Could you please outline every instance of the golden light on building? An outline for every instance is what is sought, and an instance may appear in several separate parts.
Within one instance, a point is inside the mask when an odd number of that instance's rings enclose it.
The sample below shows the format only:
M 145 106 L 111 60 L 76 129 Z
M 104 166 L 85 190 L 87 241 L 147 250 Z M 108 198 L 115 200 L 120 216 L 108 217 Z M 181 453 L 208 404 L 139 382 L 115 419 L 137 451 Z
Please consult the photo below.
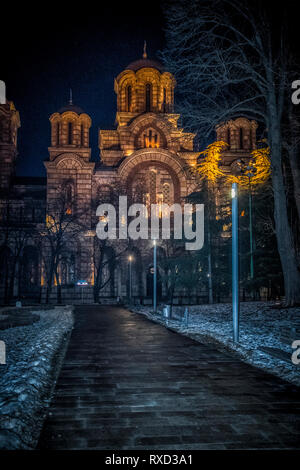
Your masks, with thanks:
M 159 148 L 159 142 L 157 139 L 156 141 L 154 136 L 148 137 L 149 136 L 145 136 L 145 147 L 148 148 Z

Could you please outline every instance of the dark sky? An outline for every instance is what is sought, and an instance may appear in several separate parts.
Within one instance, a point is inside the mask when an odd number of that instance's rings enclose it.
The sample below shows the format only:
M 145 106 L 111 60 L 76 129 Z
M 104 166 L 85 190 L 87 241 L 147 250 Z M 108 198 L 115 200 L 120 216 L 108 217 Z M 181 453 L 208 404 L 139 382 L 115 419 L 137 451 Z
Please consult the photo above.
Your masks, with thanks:
M 7 13 L 6 31 L 2 30 L 1 44 L 6 44 L 5 56 L 1 63 L 1 77 L 6 83 L 8 99 L 13 101 L 20 113 L 21 125 L 19 132 L 19 153 L 17 174 L 27 176 L 45 176 L 43 161 L 48 157 L 48 147 L 50 143 L 50 127 L 49 116 L 67 103 L 69 96 L 69 87 L 73 88 L 73 102 L 83 108 L 92 117 L 92 126 L 90 136 L 93 160 L 99 158 L 97 129 L 113 128 L 116 109 L 116 96 L 114 92 L 114 78 L 132 61 L 142 57 L 144 39 L 147 40 L 148 57 L 155 58 L 156 52 L 164 46 L 163 17 L 159 2 L 151 1 L 151 8 L 146 4 L 140 4 L 143 10 L 137 8 L 137 4 L 121 4 L 111 1 L 111 8 L 105 7 L 99 2 L 98 10 L 93 4 L 81 2 L 68 3 L 68 11 L 61 9 L 64 2 L 59 3 L 51 2 L 38 3 L 40 10 L 30 10 L 27 3 L 22 10 L 14 4 Z
M 23 8 L 11 1 L 4 18 L 1 18 L 0 38 L 1 42 L 0 78 L 6 82 L 8 99 L 13 101 L 20 113 L 21 125 L 19 132 L 19 154 L 17 174 L 28 176 L 45 176 L 43 160 L 47 159 L 50 142 L 50 127 L 49 116 L 68 102 L 69 88 L 73 88 L 73 102 L 83 108 L 92 117 L 92 127 L 90 133 L 93 160 L 99 159 L 98 140 L 98 128 L 113 128 L 116 109 L 116 96 L 114 92 L 114 78 L 132 61 L 141 57 L 145 38 L 147 42 L 148 57 L 155 58 L 156 52 L 165 46 L 164 27 L 164 20 L 160 4 L 163 0 L 135 3 L 110 1 L 104 6 L 102 1 L 97 3 L 77 2 L 39 2 L 30 8 L 29 2 L 23 2 Z M 295 9 L 299 0 L 286 0 L 286 6 L 290 17 L 288 27 L 292 46 L 298 50 L 298 26 L 299 10 Z M 274 15 L 273 26 L 275 32 L 283 21 L 282 8 L 278 3 L 276 10 L 271 0 L 261 0 L 269 4 Z M 67 10 L 62 6 L 67 3 Z

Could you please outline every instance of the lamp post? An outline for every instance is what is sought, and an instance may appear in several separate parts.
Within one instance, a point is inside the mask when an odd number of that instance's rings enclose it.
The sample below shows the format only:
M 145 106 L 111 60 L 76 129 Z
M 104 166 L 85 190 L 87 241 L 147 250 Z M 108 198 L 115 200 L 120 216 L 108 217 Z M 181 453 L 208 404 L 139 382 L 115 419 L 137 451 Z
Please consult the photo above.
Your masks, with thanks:
M 128 257 L 129 265 L 129 297 L 131 303 L 132 295 L 132 262 L 133 258 L 131 255 Z
M 253 241 L 253 231 L 252 210 L 252 196 L 251 183 L 251 179 L 254 175 L 255 169 L 253 166 L 247 166 L 247 170 L 248 170 L 247 174 L 249 181 L 249 226 L 250 246 L 250 279 L 253 280 L 254 276 L 254 272 Z
M 156 240 L 153 240 L 153 285 L 153 309 L 156 314 L 157 308 L 157 245 Z
M 234 342 L 239 342 L 239 266 L 238 243 L 238 184 L 233 182 L 232 187 L 232 301 L 233 323 L 233 338 Z
M 83 290 L 84 286 L 88 286 L 88 282 L 84 280 L 78 280 L 76 284 L 76 285 L 81 287 L 81 303 L 83 303 Z

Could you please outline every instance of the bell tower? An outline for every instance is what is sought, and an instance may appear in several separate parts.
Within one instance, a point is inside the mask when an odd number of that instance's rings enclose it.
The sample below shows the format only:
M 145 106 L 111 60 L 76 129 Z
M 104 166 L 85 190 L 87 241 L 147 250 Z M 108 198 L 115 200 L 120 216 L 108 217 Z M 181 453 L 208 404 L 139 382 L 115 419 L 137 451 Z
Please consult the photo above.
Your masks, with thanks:
M 68 202 L 67 214 L 71 214 L 75 208 L 83 212 L 83 207 L 90 207 L 91 195 L 91 181 L 95 163 L 90 162 L 91 150 L 89 146 L 89 130 L 91 126 L 91 118 L 80 107 L 73 104 L 72 95 L 71 90 L 69 103 L 50 116 L 51 130 L 51 145 L 49 148 L 49 160 L 44 162 L 47 172 L 47 202 L 50 203 L 56 199 L 59 193 L 65 192 L 65 197 Z
M 68 104 L 50 116 L 51 130 L 51 146 L 49 147 L 50 161 L 53 161 L 59 155 L 63 153 L 75 153 L 86 161 L 90 160 L 91 150 L 89 147 L 89 130 L 91 126 L 91 118 L 79 107 L 73 104 L 72 93 L 70 89 L 70 98 Z
M 242 117 L 222 123 L 216 127 L 217 140 L 226 142 L 228 145 L 227 149 L 223 152 L 222 156 L 224 165 L 230 165 L 240 159 L 244 159 L 249 160 L 251 157 L 251 152 L 256 149 L 257 138 L 256 137 L 256 133 L 258 125 L 256 121 L 251 121 L 243 117 Z
M 8 101 L 4 104 L 0 104 L 0 189 L 5 190 L 9 189 L 13 177 L 15 173 L 15 169 L 17 154 L 17 132 L 20 125 L 20 119 L 19 114 L 12 101 Z

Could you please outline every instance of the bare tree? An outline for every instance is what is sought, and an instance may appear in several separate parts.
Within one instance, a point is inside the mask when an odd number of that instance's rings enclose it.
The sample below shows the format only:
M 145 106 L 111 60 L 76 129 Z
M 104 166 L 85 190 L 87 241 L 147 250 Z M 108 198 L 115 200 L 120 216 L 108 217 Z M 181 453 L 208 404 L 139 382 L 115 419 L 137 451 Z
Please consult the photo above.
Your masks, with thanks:
M 300 222 L 300 163 L 299 159 L 300 155 L 300 120 L 295 119 L 295 115 L 293 112 L 292 105 L 293 104 L 289 103 L 289 108 L 285 130 L 283 140 L 283 145 L 287 153 L 292 177 L 293 187 L 293 193 L 298 216 L 299 224 Z
M 5 273 L 4 290 L 4 303 L 9 303 L 13 296 L 14 292 L 14 288 L 18 266 L 20 270 L 21 259 L 24 247 L 32 238 L 32 228 L 30 222 L 29 225 L 24 217 L 23 207 L 18 202 L 13 200 L 13 197 L 10 197 L 10 193 L 7 193 L 7 197 L 3 201 L 1 205 L 1 209 L 0 242 L 1 246 L 9 248 L 9 260 L 7 256 L 5 256 L 2 261 Z M 20 292 L 20 282 L 18 288 L 18 296 Z M 19 212 L 21 207 L 23 212 Z
M 93 257 L 95 278 L 94 285 L 94 302 L 99 304 L 100 298 L 100 292 L 111 282 L 111 289 L 114 284 L 114 274 L 117 260 L 121 258 L 124 252 L 126 252 L 128 248 L 128 240 L 119 240 L 101 239 L 95 236 L 94 250 Z M 93 202 L 93 213 L 96 213 L 97 206 L 102 203 L 110 203 L 116 209 L 117 219 L 117 226 L 119 221 L 118 212 L 119 196 L 126 195 L 128 190 L 119 182 L 110 182 L 110 184 L 103 186 L 97 195 L 97 200 Z M 95 225 L 97 224 L 97 220 L 95 220 Z
M 291 305 L 300 302 L 300 275 L 295 254 L 295 245 L 288 215 L 287 198 L 282 165 L 283 135 L 283 117 L 286 94 L 290 92 L 285 45 L 285 33 L 281 25 L 274 25 L 275 17 L 271 18 L 272 13 L 262 2 L 254 1 L 250 4 L 244 0 L 179 0 L 166 4 L 166 13 L 167 27 L 166 34 L 168 46 L 161 56 L 168 70 L 175 73 L 178 83 L 179 98 L 181 103 L 180 110 L 192 129 L 198 131 L 203 140 L 210 140 L 216 124 L 240 116 L 258 120 L 268 131 L 268 139 L 271 151 L 272 182 L 274 198 L 274 214 L 277 242 L 284 277 L 286 304 Z
M 38 224 L 36 228 L 36 233 L 40 240 L 41 253 L 45 270 L 47 286 L 46 297 L 46 303 L 49 302 L 54 283 L 57 287 L 57 302 L 61 303 L 62 299 L 61 294 L 61 286 L 59 272 L 59 266 L 64 252 L 76 241 L 78 237 L 87 228 L 87 216 L 88 212 L 84 207 L 76 208 L 76 201 L 70 199 L 64 188 L 59 187 L 54 198 L 48 201 L 46 211 L 46 220 L 44 224 Z
M 199 252 L 191 254 L 190 252 L 185 250 L 184 241 L 174 239 L 173 237 L 170 239 L 161 241 L 159 253 L 159 263 L 162 270 L 162 280 L 166 288 L 166 299 L 172 310 L 175 290 L 186 289 L 189 293 L 193 291 L 196 292 L 201 278 L 200 274 L 197 268 L 199 260 Z

